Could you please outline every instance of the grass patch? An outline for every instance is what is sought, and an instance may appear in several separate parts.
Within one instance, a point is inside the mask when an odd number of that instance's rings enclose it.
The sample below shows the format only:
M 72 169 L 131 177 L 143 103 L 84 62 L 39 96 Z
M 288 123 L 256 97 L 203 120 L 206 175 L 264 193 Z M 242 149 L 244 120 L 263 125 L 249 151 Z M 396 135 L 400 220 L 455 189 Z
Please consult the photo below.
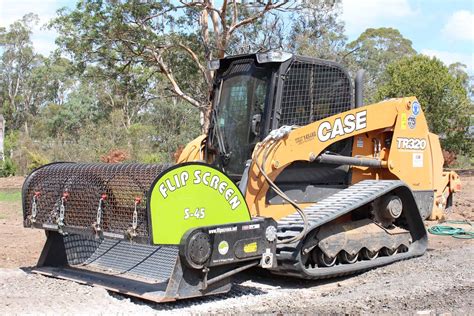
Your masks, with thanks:
M 0 202 L 20 202 L 21 200 L 21 192 L 20 190 L 16 191 L 18 190 L 13 191 L 9 190 L 10 191 L 0 191 Z

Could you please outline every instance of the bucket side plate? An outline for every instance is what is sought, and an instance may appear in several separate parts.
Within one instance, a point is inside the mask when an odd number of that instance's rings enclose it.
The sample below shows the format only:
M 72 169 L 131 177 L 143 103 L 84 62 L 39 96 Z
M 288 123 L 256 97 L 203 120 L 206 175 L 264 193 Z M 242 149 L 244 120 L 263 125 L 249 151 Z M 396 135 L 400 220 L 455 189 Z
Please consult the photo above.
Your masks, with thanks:
M 154 246 L 113 239 L 98 239 L 82 235 L 71 235 L 63 236 L 57 232 L 49 231 L 47 241 L 44 248 L 37 266 L 32 271 L 36 273 L 52 277 L 74 281 L 83 284 L 102 287 L 108 290 L 156 302 L 173 301 L 180 298 L 200 296 L 228 292 L 231 284 L 226 280 L 212 288 L 201 291 L 199 280 L 200 276 L 182 266 L 179 256 L 178 246 Z

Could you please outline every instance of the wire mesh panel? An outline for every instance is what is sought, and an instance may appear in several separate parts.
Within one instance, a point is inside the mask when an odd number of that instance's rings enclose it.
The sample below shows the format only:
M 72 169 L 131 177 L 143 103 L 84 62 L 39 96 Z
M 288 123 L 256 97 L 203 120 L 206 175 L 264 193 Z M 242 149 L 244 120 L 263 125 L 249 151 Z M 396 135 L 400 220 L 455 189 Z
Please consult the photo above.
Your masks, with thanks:
M 149 190 L 154 179 L 171 165 L 136 164 L 62 163 L 55 163 L 41 168 L 32 173 L 25 182 L 23 190 L 23 208 L 25 225 L 42 225 L 45 229 L 49 226 L 70 227 L 81 229 L 87 229 L 123 235 L 133 227 L 134 237 L 149 237 L 148 229 L 147 198 Z
M 284 82 L 281 103 L 281 114 L 279 122 L 279 126 L 288 125 L 306 125 L 310 123 L 344 111 L 350 110 L 352 106 L 351 83 L 349 78 L 345 71 L 336 65 L 317 60 L 310 62 L 300 60 L 296 60 L 291 65 L 286 74 Z
M 139 277 L 155 282 L 165 282 L 172 274 L 178 254 L 178 246 L 156 246 L 139 244 L 123 240 L 111 239 L 107 238 L 103 239 L 73 234 L 70 234 L 63 237 L 67 261 L 68 265 L 85 268 L 89 268 L 95 271 L 99 271 L 122 276 Z
M 65 249 L 67 260 L 69 265 L 80 265 L 85 263 L 94 254 L 101 243 L 101 239 L 91 238 L 75 234 L 70 234 L 63 237 Z

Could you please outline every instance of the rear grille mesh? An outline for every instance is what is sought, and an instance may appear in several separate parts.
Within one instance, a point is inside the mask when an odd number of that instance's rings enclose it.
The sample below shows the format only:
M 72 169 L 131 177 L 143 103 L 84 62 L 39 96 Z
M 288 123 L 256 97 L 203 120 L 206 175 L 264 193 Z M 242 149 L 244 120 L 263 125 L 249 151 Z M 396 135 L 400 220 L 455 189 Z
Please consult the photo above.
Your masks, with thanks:
M 228 68 L 224 73 L 220 75 L 222 79 L 223 78 L 227 78 L 231 76 L 242 74 L 244 74 L 251 70 L 251 69 L 254 65 L 254 59 L 250 58 L 245 58 L 247 59 L 240 59 L 233 62 L 231 64 Z
M 287 72 L 285 77 L 282 96 L 279 126 L 288 125 L 306 125 L 310 123 L 351 109 L 352 105 L 351 83 L 346 73 L 340 68 L 334 65 L 315 60 L 313 63 L 300 61 L 294 61 Z
M 23 206 L 25 223 L 32 219 L 33 200 L 36 199 L 37 214 L 34 220 L 36 224 L 47 225 L 56 225 L 60 216 L 60 208 L 64 196 L 64 226 L 82 229 L 92 229 L 96 222 L 100 198 L 105 197 L 102 207 L 100 229 L 104 232 L 120 234 L 125 234 L 132 225 L 132 220 L 136 202 L 138 218 L 136 232 L 136 237 L 149 237 L 148 227 L 147 198 L 149 190 L 155 178 L 171 165 L 134 164 L 64 163 L 55 163 L 38 169 L 28 177 L 23 188 Z

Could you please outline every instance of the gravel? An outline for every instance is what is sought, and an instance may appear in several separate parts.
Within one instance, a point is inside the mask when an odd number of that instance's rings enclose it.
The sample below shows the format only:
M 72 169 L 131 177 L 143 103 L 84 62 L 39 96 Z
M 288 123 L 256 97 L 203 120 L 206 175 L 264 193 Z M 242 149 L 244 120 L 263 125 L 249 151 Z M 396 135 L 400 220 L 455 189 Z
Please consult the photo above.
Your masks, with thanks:
M 351 277 L 320 281 L 306 281 L 271 276 L 261 271 L 255 271 L 240 275 L 236 280 L 231 292 L 221 295 L 162 304 L 153 304 L 137 299 L 133 299 L 117 294 L 109 293 L 101 288 L 87 286 L 34 274 L 27 269 L 0 269 L 0 282 L 1 312 L 8 314 L 38 313 L 43 314 L 86 314 L 90 315 L 107 314 L 190 314 L 269 313 L 317 313 L 330 314 L 403 313 L 440 314 L 444 313 L 469 314 L 474 311 L 474 275 L 472 267 L 474 263 L 474 244 L 467 240 L 456 240 L 455 248 L 444 246 L 440 249 L 431 249 L 422 257 L 400 262 Z M 435 237 L 445 239 L 451 237 Z

